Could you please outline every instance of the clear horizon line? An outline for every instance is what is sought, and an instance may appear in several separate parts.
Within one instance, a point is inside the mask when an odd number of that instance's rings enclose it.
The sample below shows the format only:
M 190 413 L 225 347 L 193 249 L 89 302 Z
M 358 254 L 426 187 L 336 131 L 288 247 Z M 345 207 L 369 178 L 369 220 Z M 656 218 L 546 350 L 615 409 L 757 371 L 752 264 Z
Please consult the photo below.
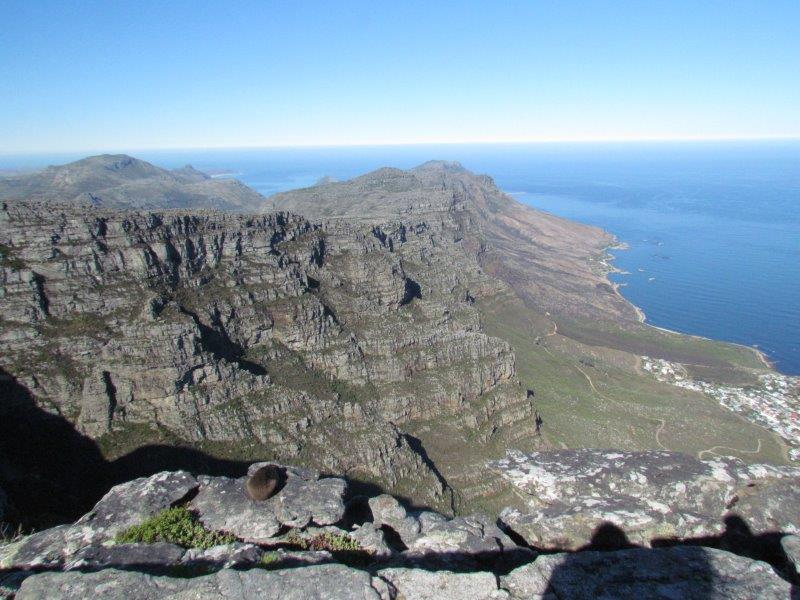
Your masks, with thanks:
M 499 145 L 568 144 L 660 142 L 771 141 L 800 141 L 800 134 L 788 134 L 786 135 L 761 135 L 753 136 L 731 135 L 712 136 L 624 137 L 596 137 L 513 139 L 481 140 L 457 140 L 393 141 L 350 143 L 315 142 L 280 144 L 183 146 L 115 147 L 102 149 L 94 148 L 50 150 L 0 150 L 0 156 L 85 153 L 103 154 L 125 152 L 170 151 L 233 150 L 343 148 L 398 147 L 447 145 Z

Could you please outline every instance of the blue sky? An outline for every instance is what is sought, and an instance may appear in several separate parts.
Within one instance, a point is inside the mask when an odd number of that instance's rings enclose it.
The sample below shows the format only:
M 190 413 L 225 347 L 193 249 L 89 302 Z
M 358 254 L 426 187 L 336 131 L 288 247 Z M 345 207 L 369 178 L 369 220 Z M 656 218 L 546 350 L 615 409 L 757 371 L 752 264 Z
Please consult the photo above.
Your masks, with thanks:
M 0 6 L 0 152 L 254 146 L 661 138 L 800 137 L 800 0 L 780 1 L 491 2 L 213 2 L 149 1 L 60 2 L 4 0 Z

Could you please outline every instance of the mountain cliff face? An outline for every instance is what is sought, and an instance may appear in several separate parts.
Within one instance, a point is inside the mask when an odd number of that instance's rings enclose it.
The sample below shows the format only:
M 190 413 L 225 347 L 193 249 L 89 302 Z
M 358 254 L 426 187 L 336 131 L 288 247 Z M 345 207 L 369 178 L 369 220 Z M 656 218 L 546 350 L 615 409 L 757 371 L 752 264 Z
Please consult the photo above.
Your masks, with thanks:
M 70 205 L 44 209 L 36 202 L 4 202 L 0 210 L 4 262 L 2 272 L 2 368 L 46 410 L 56 412 L 115 454 L 164 436 L 190 443 L 217 443 L 234 455 L 255 454 L 298 460 L 389 487 L 425 503 L 452 508 L 453 491 L 404 424 L 446 420 L 479 447 L 531 431 L 533 405 L 515 375 L 514 355 L 507 343 L 483 333 L 474 299 L 495 285 L 479 267 L 478 251 L 464 245 L 464 226 L 455 215 L 421 217 L 384 226 L 331 221 L 319 225 L 283 212 L 254 217 L 216 214 L 91 212 Z
M 129 209 L 148 209 L 181 208 L 256 211 L 263 205 L 264 197 L 237 181 L 228 179 L 214 179 L 190 167 L 169 171 L 126 155 L 98 155 L 60 166 L 52 166 L 39 172 L 0 179 L 0 200 L 32 200 Z

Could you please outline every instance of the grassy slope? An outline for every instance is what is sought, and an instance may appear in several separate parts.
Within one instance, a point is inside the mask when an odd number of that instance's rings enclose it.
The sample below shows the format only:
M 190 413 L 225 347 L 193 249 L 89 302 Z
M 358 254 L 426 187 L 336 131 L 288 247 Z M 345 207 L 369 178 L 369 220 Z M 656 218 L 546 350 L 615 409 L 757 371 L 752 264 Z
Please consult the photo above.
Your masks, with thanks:
M 584 344 L 554 332 L 554 323 L 536 315 L 515 298 L 502 297 L 482 302 L 480 307 L 487 333 L 506 339 L 515 348 L 518 374 L 523 383 L 535 391 L 538 408 L 544 417 L 546 434 L 554 445 L 564 447 L 614 447 L 624 449 L 668 449 L 694 454 L 716 446 L 725 446 L 746 452 L 727 452 L 752 462 L 784 463 L 782 445 L 774 434 L 741 418 L 706 396 L 657 382 L 648 374 L 639 372 L 636 354 L 601 346 Z M 668 335 L 662 338 L 661 332 L 654 330 L 658 338 L 666 340 L 682 356 L 691 356 L 729 370 L 722 358 L 743 366 L 753 367 L 758 358 L 751 352 L 737 347 L 684 336 Z M 624 338 L 637 342 L 637 333 L 621 332 Z M 647 344 L 654 343 L 646 329 L 642 336 Z

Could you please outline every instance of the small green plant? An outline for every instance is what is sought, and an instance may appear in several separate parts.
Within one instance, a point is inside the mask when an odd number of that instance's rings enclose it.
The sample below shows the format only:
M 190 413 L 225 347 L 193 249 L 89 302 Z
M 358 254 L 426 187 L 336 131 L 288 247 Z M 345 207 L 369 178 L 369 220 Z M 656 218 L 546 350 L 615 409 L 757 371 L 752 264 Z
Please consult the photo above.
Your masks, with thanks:
M 145 543 L 166 542 L 173 543 L 188 548 L 198 548 L 205 549 L 218 545 L 231 543 L 237 540 L 230 534 L 208 531 L 186 507 L 174 507 L 162 511 L 138 525 L 132 526 L 121 532 L 116 537 L 116 543 Z
M 359 543 L 348 535 L 325 532 L 310 538 L 304 538 L 294 531 L 288 534 L 286 539 L 288 543 L 302 550 L 307 550 L 337 552 L 357 552 L 362 550 Z
M 316 536 L 310 540 L 310 545 L 313 550 L 327 550 L 331 552 L 353 552 L 361 550 L 361 546 L 357 541 L 346 535 L 330 533 L 325 533 Z
M 16 543 L 26 536 L 26 532 L 22 525 L 18 525 L 15 529 L 9 525 L 4 526 L 0 525 L 0 546 Z
M 265 552 L 260 559 L 260 565 L 264 567 L 271 566 L 278 562 L 279 558 L 279 554 L 276 552 Z

